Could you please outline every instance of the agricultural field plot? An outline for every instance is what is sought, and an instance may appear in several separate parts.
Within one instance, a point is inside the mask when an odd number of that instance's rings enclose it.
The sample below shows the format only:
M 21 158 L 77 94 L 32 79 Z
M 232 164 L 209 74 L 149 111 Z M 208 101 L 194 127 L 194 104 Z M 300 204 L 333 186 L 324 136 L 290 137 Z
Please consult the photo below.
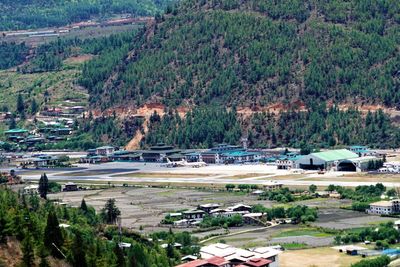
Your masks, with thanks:
M 349 256 L 343 253 L 339 253 L 339 252 L 329 247 L 322 248 L 318 248 L 297 250 L 285 251 L 280 255 L 280 267 L 296 267 L 300 266 L 305 267 L 327 267 L 325 266 L 334 267 L 347 267 L 356 262 L 360 261 L 362 258 L 359 256 Z
M 368 215 L 365 213 L 348 210 L 340 209 L 321 209 L 319 212 L 319 217 L 317 221 L 313 223 L 314 226 L 327 228 L 334 229 L 348 229 L 369 226 L 381 222 L 394 221 L 397 219 L 395 218 L 382 217 L 373 215 Z

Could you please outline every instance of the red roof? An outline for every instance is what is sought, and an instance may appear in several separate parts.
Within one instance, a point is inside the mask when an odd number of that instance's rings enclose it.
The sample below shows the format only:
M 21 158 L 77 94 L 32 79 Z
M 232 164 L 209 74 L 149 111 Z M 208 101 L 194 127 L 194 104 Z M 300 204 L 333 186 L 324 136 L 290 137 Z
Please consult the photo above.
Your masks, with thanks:
M 216 256 L 211 258 L 210 258 L 207 260 L 200 259 L 196 260 L 183 264 L 176 266 L 177 267 L 201 267 L 207 264 L 207 265 L 210 264 L 214 265 L 217 267 L 223 266 L 229 263 L 229 261 L 226 261 L 224 258 Z
M 222 257 L 214 256 L 216 257 L 209 258 L 207 261 L 208 263 L 213 264 L 217 266 L 221 266 L 229 263 L 230 262 L 226 260 Z
M 261 258 L 253 258 L 244 263 L 246 266 L 257 267 L 263 267 L 268 266 L 269 263 L 273 263 L 271 262 L 273 261 Z
M 191 261 L 187 263 L 182 264 L 175 267 L 199 267 L 203 265 L 208 263 L 208 261 L 200 259 L 192 261 Z

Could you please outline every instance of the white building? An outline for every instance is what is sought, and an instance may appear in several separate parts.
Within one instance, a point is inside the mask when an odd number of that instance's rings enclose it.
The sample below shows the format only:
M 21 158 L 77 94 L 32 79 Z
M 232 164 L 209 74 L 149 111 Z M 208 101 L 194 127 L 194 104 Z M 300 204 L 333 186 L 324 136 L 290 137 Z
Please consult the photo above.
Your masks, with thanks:
M 263 259 L 270 260 L 269 267 L 279 267 L 279 255 L 282 251 L 269 247 L 261 247 L 248 250 L 234 247 L 226 244 L 217 243 L 212 245 L 201 247 L 200 252 L 201 258 L 206 260 L 215 256 L 224 258 L 232 264 L 237 265 L 241 263 L 247 262 L 252 259 Z
M 29 195 L 32 194 L 39 194 L 38 187 L 39 189 L 39 185 L 31 185 L 24 187 L 23 192 L 23 193 L 28 195 L 29 193 Z
M 372 214 L 385 215 L 389 215 L 395 213 L 399 213 L 400 211 L 400 199 L 394 199 L 396 200 L 385 201 L 381 201 L 373 203 L 371 203 L 369 208 L 367 211 L 367 213 Z
M 115 151 L 115 148 L 111 146 L 104 146 L 96 148 L 96 155 L 103 156 L 108 156 L 112 155 Z

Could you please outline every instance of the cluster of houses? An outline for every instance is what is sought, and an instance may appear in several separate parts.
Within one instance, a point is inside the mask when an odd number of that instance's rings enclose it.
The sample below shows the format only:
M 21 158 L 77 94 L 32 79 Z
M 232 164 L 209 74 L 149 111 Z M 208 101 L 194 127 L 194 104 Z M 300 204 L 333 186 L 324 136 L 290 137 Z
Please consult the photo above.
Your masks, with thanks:
M 37 168 L 35 169 L 44 168 L 57 167 L 62 166 L 62 157 L 55 155 L 43 154 L 39 153 L 37 154 L 15 153 L 3 153 L 2 155 L 3 159 L 9 166 L 13 166 L 23 168 L 23 169 L 28 168 Z
M 19 184 L 23 183 L 23 181 L 21 177 L 17 175 L 16 175 L 14 171 L 9 171 L 11 172 L 0 172 L 0 184 L 4 184 L 11 185 Z
M 225 244 L 217 243 L 200 248 L 200 259 L 190 255 L 181 259 L 186 262 L 177 266 L 178 267 L 250 267 L 275 267 L 279 266 L 279 255 L 282 251 L 274 247 L 260 247 L 249 249 L 238 248 Z
M 45 107 L 35 119 L 40 122 L 40 126 L 32 130 L 21 128 L 16 128 L 5 131 L 4 134 L 7 140 L 3 140 L 10 144 L 25 145 L 29 148 L 33 148 L 36 144 L 51 143 L 58 142 L 66 139 L 73 134 L 73 126 L 76 118 L 81 117 L 84 113 L 86 109 L 84 106 L 70 106 L 66 107 Z M 4 113 L 0 113 L 0 121 L 8 121 L 12 120 L 13 116 L 9 111 Z
M 247 205 L 242 204 L 238 204 L 224 208 L 221 208 L 220 204 L 214 203 L 213 203 L 199 205 L 196 210 L 194 209 L 182 212 L 174 213 L 170 213 L 169 216 L 171 219 L 175 220 L 173 223 L 174 227 L 182 228 L 189 227 L 197 226 L 201 223 L 205 216 L 216 217 L 224 217 L 228 218 L 236 215 L 240 215 L 242 217 L 245 224 L 258 224 L 262 222 L 266 217 L 266 213 L 251 213 L 252 207 Z

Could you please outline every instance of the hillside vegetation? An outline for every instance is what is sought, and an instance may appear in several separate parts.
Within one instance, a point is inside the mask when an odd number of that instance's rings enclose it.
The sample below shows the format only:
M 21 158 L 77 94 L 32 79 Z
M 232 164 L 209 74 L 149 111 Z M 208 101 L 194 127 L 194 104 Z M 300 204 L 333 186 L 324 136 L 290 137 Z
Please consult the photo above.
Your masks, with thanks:
M 54 0 L 50 1 L 46 0 L 2 0 L 0 3 L 0 10 L 2 10 L 2 14 L 0 17 L 0 30 L 10 30 L 45 27 L 60 26 L 66 25 L 70 23 L 96 18 L 103 18 L 118 14 L 130 14 L 136 16 L 146 16 L 153 15 L 163 10 L 170 2 L 170 0 L 78 0 Z
M 218 101 L 229 106 L 264 106 L 274 102 L 289 102 L 300 99 L 305 102 L 330 100 L 338 102 L 379 103 L 389 106 L 400 106 L 399 80 L 400 58 L 399 48 L 400 40 L 400 2 L 396 0 L 346 1 L 342 0 L 328 1 L 302 1 L 298 0 L 268 1 L 253 0 L 249 1 L 229 0 L 200 1 L 188 0 L 174 8 L 169 8 L 164 16 L 158 16 L 154 25 L 138 36 L 135 46 L 124 61 L 114 67 L 115 72 L 106 79 L 99 80 L 93 75 L 93 86 L 88 86 L 93 102 L 102 107 L 107 107 L 117 104 L 132 102 L 138 105 L 150 101 L 162 102 L 170 106 L 207 104 Z M 89 70 L 85 75 L 86 79 L 91 79 Z

